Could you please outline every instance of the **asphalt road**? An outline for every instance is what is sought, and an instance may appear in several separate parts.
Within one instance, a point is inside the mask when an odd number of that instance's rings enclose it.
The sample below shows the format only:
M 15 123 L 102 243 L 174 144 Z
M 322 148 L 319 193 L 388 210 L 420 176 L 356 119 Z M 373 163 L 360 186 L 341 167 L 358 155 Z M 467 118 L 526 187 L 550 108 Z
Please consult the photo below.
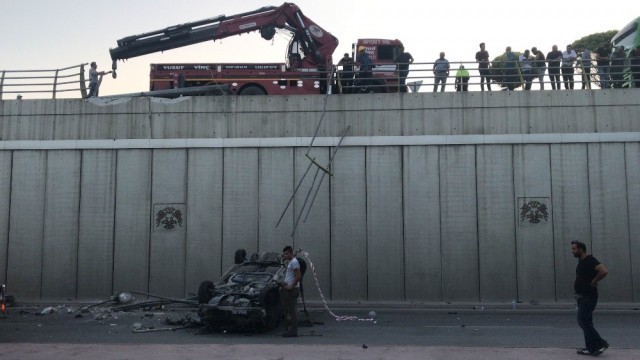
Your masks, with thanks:
M 226 359 L 518 359 L 563 359 L 584 358 L 575 353 L 575 348 L 583 345 L 582 334 L 576 323 L 575 310 L 571 308 L 485 309 L 481 307 L 411 308 L 404 306 L 378 308 L 364 304 L 355 307 L 332 310 L 339 315 L 353 315 L 367 320 L 369 311 L 376 311 L 375 320 L 336 321 L 326 310 L 315 306 L 307 316 L 301 312 L 300 320 L 312 320 L 313 326 L 300 326 L 298 338 L 281 338 L 282 328 L 264 333 L 203 332 L 201 328 L 169 329 L 178 327 L 187 319 L 198 319 L 195 310 L 175 305 L 150 311 L 112 312 L 108 306 L 92 308 L 90 312 L 81 313 L 77 304 L 53 306 L 53 313 L 40 314 L 48 306 L 42 305 L 9 308 L 6 318 L 0 320 L 0 359 L 201 359 L 205 358 Z M 640 359 L 640 310 L 629 309 L 598 309 L 594 316 L 596 327 L 612 346 L 600 358 Z M 153 330 L 148 332 L 132 332 L 135 327 Z

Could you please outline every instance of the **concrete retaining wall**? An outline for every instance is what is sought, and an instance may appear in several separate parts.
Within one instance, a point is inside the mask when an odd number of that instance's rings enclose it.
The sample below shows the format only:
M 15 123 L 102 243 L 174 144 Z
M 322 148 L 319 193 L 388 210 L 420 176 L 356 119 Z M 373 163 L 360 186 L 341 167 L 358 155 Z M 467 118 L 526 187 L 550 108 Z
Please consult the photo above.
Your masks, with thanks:
M 616 91 L 498 92 L 492 93 L 285 97 L 209 97 L 162 101 L 145 98 L 125 99 L 1 101 L 0 182 L 0 265 L 0 276 L 18 298 L 101 298 L 126 289 L 180 297 L 195 292 L 201 280 L 215 279 L 231 265 L 235 249 L 278 251 L 287 243 L 308 251 L 326 298 L 337 300 L 490 301 L 533 300 L 549 302 L 570 300 L 576 261 L 570 251 L 569 240 L 582 239 L 611 272 L 601 286 L 603 301 L 640 302 L 640 221 L 634 214 L 640 213 L 640 94 L 633 89 Z M 341 133 L 351 127 L 331 166 L 333 176 L 323 176 L 305 155 L 326 103 L 327 111 L 309 156 L 325 165 L 333 155 Z M 309 272 L 306 289 L 309 298 L 319 298 Z M 299 183 L 300 187 L 279 226 L 275 226 Z M 290 236 L 300 215 L 294 237 Z

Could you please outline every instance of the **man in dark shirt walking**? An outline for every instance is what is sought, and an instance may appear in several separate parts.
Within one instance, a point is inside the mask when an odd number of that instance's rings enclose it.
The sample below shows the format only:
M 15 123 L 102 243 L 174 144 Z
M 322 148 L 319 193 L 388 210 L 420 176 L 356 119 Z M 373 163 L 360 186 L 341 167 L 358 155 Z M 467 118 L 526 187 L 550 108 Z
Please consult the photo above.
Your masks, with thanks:
M 585 348 L 578 349 L 577 353 L 583 355 L 591 355 L 595 356 L 599 355 L 610 346 L 599 334 L 596 330 L 593 324 L 593 312 L 597 304 L 598 298 L 598 293 L 597 288 L 599 281 L 608 275 L 608 269 L 594 257 L 587 253 L 585 244 L 579 241 L 571 241 L 572 254 L 579 260 L 576 270 L 576 278 L 574 284 L 575 295 L 577 302 L 578 309 L 577 320 L 579 325 L 583 330 L 585 341 Z

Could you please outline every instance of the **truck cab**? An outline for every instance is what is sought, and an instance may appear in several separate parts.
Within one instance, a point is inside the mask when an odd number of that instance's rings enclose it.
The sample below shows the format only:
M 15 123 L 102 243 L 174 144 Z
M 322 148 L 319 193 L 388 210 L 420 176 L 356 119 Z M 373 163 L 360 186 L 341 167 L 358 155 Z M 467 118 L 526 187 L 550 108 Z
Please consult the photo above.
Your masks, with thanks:
M 388 39 L 358 39 L 357 42 L 352 44 L 352 57 L 356 60 L 356 51 L 360 46 L 364 46 L 368 55 L 374 64 L 373 73 L 373 78 L 371 82 L 371 91 L 378 93 L 389 93 L 398 92 L 399 79 L 398 76 L 398 66 L 397 61 L 398 57 L 403 51 L 404 47 L 402 42 L 396 39 L 392 40 Z

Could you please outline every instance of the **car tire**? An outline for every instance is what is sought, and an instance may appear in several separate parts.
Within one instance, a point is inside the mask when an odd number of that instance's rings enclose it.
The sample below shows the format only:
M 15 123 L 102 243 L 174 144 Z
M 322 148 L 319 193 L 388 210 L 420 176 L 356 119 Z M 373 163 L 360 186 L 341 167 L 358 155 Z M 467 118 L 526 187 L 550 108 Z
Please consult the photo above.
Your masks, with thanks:
M 202 282 L 201 283 L 198 290 L 198 300 L 199 304 L 205 304 L 209 302 L 213 297 L 213 290 L 215 289 L 214 285 L 212 281 L 207 280 Z
M 240 95 L 266 95 L 266 92 L 261 88 L 257 86 L 248 86 L 241 91 Z
M 265 322 L 265 330 L 275 329 L 280 323 L 282 316 L 283 311 L 281 298 L 279 290 L 275 287 L 267 287 L 261 292 L 260 299 L 262 305 L 265 311 L 266 315 Z

